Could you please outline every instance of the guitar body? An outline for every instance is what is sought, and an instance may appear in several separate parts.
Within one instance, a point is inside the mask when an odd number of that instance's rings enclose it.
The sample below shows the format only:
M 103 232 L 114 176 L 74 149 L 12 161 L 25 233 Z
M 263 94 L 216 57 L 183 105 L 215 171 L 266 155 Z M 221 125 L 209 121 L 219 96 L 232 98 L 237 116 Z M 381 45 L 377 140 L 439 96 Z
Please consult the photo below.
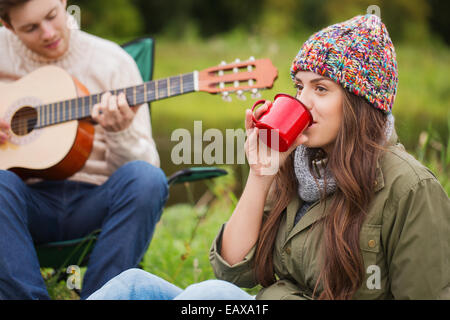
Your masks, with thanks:
M 24 179 L 32 177 L 42 178 L 51 180 L 64 179 L 79 171 L 84 165 L 92 150 L 94 131 L 94 127 L 90 122 L 74 120 L 34 130 L 26 130 L 26 117 L 30 112 L 32 106 L 51 103 L 55 101 L 65 100 L 88 94 L 87 90 L 64 70 L 50 65 L 39 69 L 13 83 L 5 84 L 0 83 L 0 117 L 7 121 L 11 126 L 11 138 L 6 144 L 0 145 L 0 170 L 11 170 Z M 21 113 L 24 120 L 17 121 L 17 115 Z

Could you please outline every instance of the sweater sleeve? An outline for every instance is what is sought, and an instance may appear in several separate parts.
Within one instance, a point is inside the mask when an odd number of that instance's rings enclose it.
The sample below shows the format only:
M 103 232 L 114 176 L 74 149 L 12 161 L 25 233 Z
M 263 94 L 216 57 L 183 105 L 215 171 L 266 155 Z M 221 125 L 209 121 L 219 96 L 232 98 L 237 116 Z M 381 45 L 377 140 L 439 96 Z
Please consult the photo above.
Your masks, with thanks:
M 113 171 L 129 161 L 140 160 L 145 161 L 155 166 L 160 167 L 160 161 L 155 142 L 152 137 L 151 119 L 148 104 L 142 104 L 139 108 L 131 125 L 125 130 L 117 132 L 105 132 L 107 148 L 106 153 L 106 160 L 108 165 Z M 125 51 L 120 57 L 121 61 L 120 66 L 114 73 L 111 80 L 111 88 L 119 89 L 139 85 L 143 83 L 138 67 L 132 58 Z

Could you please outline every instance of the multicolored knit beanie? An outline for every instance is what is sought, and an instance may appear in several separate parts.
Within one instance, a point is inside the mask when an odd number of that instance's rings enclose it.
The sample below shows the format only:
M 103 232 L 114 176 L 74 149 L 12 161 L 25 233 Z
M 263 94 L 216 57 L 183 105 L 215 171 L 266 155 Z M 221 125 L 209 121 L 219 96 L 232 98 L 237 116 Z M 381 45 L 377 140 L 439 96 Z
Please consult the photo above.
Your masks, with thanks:
M 312 35 L 303 45 L 293 62 L 291 69 L 291 75 L 293 79 L 298 71 L 310 71 L 330 78 L 354 94 L 364 97 L 370 104 L 388 114 L 391 113 L 398 85 L 398 73 L 395 50 L 386 28 L 379 17 L 375 15 L 368 14 L 364 16 L 357 16 L 347 21 L 330 26 Z

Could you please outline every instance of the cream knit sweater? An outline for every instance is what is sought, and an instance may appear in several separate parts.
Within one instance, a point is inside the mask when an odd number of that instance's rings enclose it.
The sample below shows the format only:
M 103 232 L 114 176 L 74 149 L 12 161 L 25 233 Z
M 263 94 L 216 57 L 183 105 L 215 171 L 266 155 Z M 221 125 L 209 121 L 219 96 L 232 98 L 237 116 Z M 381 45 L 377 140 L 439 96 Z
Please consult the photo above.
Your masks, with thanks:
M 136 64 L 133 59 L 119 46 L 111 42 L 75 29 L 71 30 L 69 49 L 65 55 L 56 61 L 50 61 L 30 50 L 10 31 L 0 26 L 0 81 L 5 82 L 14 81 L 43 66 L 50 64 L 58 66 L 64 69 L 87 87 L 91 94 L 133 86 L 142 83 L 142 79 Z M 107 132 L 100 125 L 96 125 L 93 150 L 84 167 L 68 179 L 96 184 L 102 184 L 114 171 L 127 162 L 135 160 L 142 160 L 159 167 L 160 162 L 155 143 L 152 137 L 148 104 L 140 106 L 134 120 L 128 129 L 120 132 Z

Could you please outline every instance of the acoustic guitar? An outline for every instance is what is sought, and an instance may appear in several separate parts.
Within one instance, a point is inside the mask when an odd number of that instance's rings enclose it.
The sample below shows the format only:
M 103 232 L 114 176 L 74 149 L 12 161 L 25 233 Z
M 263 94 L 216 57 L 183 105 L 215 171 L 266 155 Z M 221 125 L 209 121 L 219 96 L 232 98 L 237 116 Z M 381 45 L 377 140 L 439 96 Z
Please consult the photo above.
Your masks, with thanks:
M 93 106 L 99 102 L 103 93 L 91 94 L 82 84 L 62 69 L 54 66 L 46 66 L 31 73 L 15 82 L 6 84 L 0 82 L 0 117 L 10 124 L 10 138 L 7 143 L 0 145 L 0 170 L 11 170 L 24 179 L 34 177 L 52 180 L 64 179 L 71 176 L 83 167 L 92 150 L 94 134 L 94 125 L 90 117 Z M 216 94 L 222 94 L 225 100 L 230 100 L 230 93 L 237 93 L 239 98 L 244 98 L 243 92 L 250 91 L 255 98 L 259 89 L 271 88 L 277 76 L 277 70 L 269 59 L 256 59 L 228 64 L 224 63 L 207 69 L 158 80 L 146 82 L 141 85 L 110 91 L 115 95 L 124 92 L 130 106 L 138 106 L 142 104 L 192 92 L 200 91 Z

